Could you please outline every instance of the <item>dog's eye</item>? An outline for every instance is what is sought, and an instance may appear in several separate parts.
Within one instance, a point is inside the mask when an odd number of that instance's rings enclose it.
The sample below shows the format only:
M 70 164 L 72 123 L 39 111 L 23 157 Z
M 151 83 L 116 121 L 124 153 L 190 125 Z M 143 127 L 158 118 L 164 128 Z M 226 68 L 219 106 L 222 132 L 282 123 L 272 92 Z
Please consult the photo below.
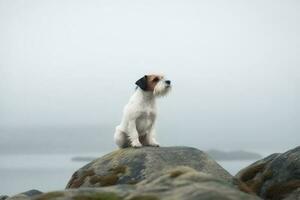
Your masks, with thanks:
M 152 80 L 154 82 L 158 82 L 159 81 L 159 77 L 158 79 L 157 77 Z

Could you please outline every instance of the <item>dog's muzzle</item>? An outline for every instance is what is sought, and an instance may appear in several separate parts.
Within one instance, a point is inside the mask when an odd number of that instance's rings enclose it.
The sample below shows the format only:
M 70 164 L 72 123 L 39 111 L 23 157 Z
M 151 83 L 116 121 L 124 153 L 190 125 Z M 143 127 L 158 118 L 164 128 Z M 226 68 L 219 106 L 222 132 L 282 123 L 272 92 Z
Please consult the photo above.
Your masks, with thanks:
M 170 80 L 166 80 L 165 82 L 167 87 L 170 87 L 171 85 L 171 81 Z

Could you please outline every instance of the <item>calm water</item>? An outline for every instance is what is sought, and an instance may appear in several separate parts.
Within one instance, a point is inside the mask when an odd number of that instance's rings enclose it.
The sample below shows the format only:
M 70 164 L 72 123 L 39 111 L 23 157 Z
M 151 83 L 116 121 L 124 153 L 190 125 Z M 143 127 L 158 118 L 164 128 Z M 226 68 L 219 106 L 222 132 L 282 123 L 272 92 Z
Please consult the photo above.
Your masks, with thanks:
M 65 188 L 68 181 L 75 170 L 83 166 L 86 162 L 74 162 L 70 159 L 75 156 L 82 156 L 84 155 L 80 155 L 60 154 L 56 155 L 50 154 L 52 155 L 0 155 L 0 195 L 10 195 L 18 193 L 32 189 L 36 189 L 40 190 L 44 192 L 54 190 L 59 190 Z M 233 175 L 237 172 L 242 168 L 248 165 L 254 161 L 220 161 L 219 164 L 221 165 Z M 98 157 L 104 154 L 94 153 L 84 154 L 85 156 Z
M 79 168 L 86 164 L 85 162 L 74 162 L 70 159 L 75 156 L 83 156 L 78 154 L 74 155 L 68 154 L 67 155 L 63 154 L 56 155 L 50 154 L 52 155 L 0 155 L 0 195 L 4 194 L 9 195 L 15 194 L 24 191 L 32 189 L 37 189 L 45 192 L 46 191 L 56 190 L 65 188 L 68 181 L 74 172 Z M 103 154 L 90 153 L 92 154 L 84 154 L 84 156 L 91 156 L 98 157 Z

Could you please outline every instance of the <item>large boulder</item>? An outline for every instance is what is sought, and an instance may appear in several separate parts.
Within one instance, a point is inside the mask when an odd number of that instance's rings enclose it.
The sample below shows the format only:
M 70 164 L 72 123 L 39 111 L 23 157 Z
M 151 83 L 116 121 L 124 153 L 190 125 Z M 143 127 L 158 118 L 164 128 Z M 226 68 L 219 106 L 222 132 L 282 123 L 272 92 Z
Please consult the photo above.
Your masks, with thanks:
M 260 200 L 259 197 L 244 193 L 234 188 L 227 180 L 220 177 L 218 178 L 208 173 L 199 172 L 189 167 L 173 167 L 172 169 L 167 170 L 159 176 L 153 176 L 134 185 L 122 184 L 108 187 L 88 188 L 69 189 L 62 191 L 52 192 L 43 194 L 34 198 L 34 200 L 61 200 L 65 199 L 70 200 L 178 200 L 223 200 Z
M 232 182 L 232 176 L 205 153 L 197 149 L 188 147 L 163 147 L 159 148 L 149 147 L 143 148 L 129 148 L 117 150 L 93 161 L 75 172 L 66 187 L 67 188 L 94 187 L 109 186 L 119 184 L 135 184 L 141 181 L 149 178 L 153 176 L 159 176 L 166 171 L 178 166 L 187 166 L 197 171 L 212 175 L 217 178 L 228 182 Z
M 273 154 L 263 159 L 258 161 L 243 169 L 235 176 L 240 181 L 244 183 L 254 192 L 259 196 L 265 199 L 278 200 L 286 198 L 287 199 L 292 199 L 299 195 L 300 181 L 300 146 L 281 154 Z

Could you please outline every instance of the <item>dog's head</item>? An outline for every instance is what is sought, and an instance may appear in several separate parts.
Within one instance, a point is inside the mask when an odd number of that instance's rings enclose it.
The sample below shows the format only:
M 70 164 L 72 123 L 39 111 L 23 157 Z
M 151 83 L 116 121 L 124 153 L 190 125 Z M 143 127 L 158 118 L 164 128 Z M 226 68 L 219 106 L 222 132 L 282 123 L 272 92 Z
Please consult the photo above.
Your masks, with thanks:
M 144 76 L 138 80 L 134 83 L 144 91 L 152 92 L 154 96 L 163 96 L 167 94 L 171 89 L 171 81 L 164 78 L 164 76 L 158 75 L 146 75 Z

